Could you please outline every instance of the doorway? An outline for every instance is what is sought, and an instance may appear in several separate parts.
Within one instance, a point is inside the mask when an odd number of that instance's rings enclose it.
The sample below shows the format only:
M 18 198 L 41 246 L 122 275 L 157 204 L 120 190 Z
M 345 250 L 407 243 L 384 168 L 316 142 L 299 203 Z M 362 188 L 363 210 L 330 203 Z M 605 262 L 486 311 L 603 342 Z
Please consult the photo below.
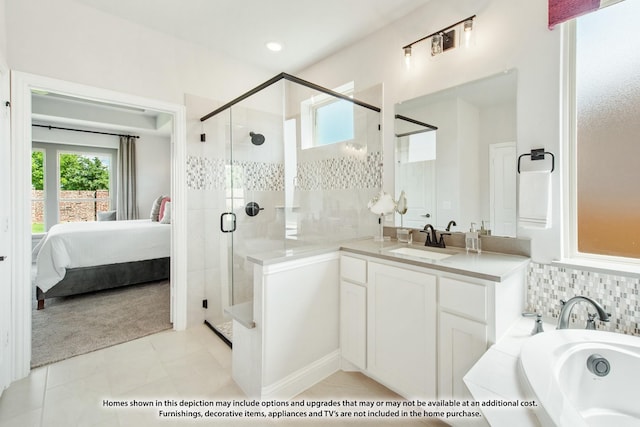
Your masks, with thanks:
M 174 330 L 180 330 L 186 327 L 186 224 L 186 130 L 184 106 L 73 83 L 25 73 L 13 72 L 11 84 L 12 90 L 12 168 L 11 173 L 13 194 L 11 214 L 14 226 L 12 244 L 15 255 L 12 265 L 14 272 L 12 285 L 14 314 L 12 335 L 14 339 L 12 352 L 13 356 L 12 379 L 18 379 L 28 375 L 30 368 L 31 342 L 31 288 L 22 284 L 30 282 L 31 266 L 31 183 L 32 97 L 34 91 L 51 92 L 76 98 L 136 108 L 160 111 L 171 117 L 173 124 L 171 135 L 171 188 L 174 214 L 171 233 L 171 318 Z

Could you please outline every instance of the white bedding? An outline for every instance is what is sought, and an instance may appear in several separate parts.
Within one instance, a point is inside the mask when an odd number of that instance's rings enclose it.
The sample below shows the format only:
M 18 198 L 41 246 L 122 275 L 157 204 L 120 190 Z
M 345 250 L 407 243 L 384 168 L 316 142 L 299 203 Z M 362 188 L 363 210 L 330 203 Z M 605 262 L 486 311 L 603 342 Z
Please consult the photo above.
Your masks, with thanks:
M 87 267 L 168 257 L 170 256 L 170 241 L 171 225 L 162 224 L 148 220 L 107 221 L 57 224 L 53 226 L 47 234 L 34 249 L 36 257 L 37 271 L 35 283 L 44 293 L 65 277 L 67 268 Z

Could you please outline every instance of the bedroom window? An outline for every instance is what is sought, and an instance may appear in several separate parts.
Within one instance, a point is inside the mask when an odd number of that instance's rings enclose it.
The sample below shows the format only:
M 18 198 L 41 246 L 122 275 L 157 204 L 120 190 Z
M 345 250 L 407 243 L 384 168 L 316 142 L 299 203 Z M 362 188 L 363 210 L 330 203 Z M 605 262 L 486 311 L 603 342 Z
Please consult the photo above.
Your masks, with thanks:
M 43 150 L 37 149 L 32 151 L 32 188 L 31 193 L 32 225 L 32 234 L 37 234 L 44 233 L 45 229 L 45 205 L 46 201 L 45 184 L 45 171 L 44 167 L 45 161 L 45 151 Z
M 58 160 L 59 173 L 58 177 L 59 189 L 59 223 L 96 221 L 98 212 L 110 210 L 111 157 L 104 154 L 80 152 L 60 152 Z
M 117 150 L 109 148 L 77 146 L 33 141 L 32 146 L 32 234 L 44 233 L 57 223 L 95 221 L 98 212 L 111 210 L 115 197 L 115 186 L 114 173 Z

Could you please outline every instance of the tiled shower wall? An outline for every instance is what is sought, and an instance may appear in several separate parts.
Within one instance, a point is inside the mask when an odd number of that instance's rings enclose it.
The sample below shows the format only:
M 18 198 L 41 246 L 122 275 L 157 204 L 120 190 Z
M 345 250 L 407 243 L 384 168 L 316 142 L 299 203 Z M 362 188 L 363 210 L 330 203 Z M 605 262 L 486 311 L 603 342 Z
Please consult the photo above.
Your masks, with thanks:
M 597 329 L 633 335 L 640 335 L 640 278 L 601 273 L 532 262 L 529 267 L 527 274 L 527 310 L 539 313 L 547 320 L 557 321 L 561 308 L 560 300 L 567 300 L 574 296 L 580 295 L 591 297 L 600 303 L 612 317 L 609 323 L 597 322 Z M 592 312 L 596 311 L 588 304 L 581 303 L 574 306 L 572 317 L 573 327 L 585 327 L 587 319 L 587 311 Z

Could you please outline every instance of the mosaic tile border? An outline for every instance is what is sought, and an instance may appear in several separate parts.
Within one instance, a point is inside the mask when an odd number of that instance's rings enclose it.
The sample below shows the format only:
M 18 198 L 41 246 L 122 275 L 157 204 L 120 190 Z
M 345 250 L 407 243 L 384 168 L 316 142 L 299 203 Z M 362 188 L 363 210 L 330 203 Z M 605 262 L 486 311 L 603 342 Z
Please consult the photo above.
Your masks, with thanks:
M 355 156 L 332 158 L 302 163 L 298 165 L 298 188 L 302 190 L 322 190 L 355 189 L 382 188 L 382 153 L 378 151 L 369 153 L 364 158 Z
M 187 160 L 187 185 L 188 189 L 202 190 L 224 190 L 226 187 L 227 164 L 225 160 L 221 159 L 213 159 L 201 157 L 190 156 Z M 257 162 L 234 161 L 233 166 L 243 172 L 240 177 L 243 183 L 242 186 L 245 190 L 268 191 L 280 191 L 284 190 L 284 167 L 280 164 Z
M 580 295 L 588 296 L 600 302 L 613 317 L 609 323 L 598 322 L 598 329 L 633 335 L 640 335 L 640 278 L 636 278 L 588 271 L 531 262 L 527 274 L 527 310 L 540 313 L 547 319 L 552 318 L 557 320 L 561 309 L 560 300 L 567 300 L 573 296 Z M 573 327 L 579 328 L 586 324 L 588 305 L 580 304 L 574 307 L 572 318 Z
M 340 157 L 307 162 L 298 165 L 297 176 L 298 189 L 303 190 L 369 189 L 382 187 L 382 153 L 378 151 L 367 154 L 365 158 L 353 156 Z M 282 164 L 260 162 L 234 161 L 233 166 L 243 172 L 239 177 L 243 182 L 242 186 L 243 190 L 266 191 L 284 191 L 284 168 Z M 187 160 L 187 189 L 204 190 L 224 190 L 226 186 L 226 161 L 222 159 L 214 159 L 202 157 L 189 156 Z
M 187 189 L 206 190 L 224 189 L 225 175 L 225 162 L 221 159 L 213 159 L 202 157 L 189 156 L 187 159 Z

